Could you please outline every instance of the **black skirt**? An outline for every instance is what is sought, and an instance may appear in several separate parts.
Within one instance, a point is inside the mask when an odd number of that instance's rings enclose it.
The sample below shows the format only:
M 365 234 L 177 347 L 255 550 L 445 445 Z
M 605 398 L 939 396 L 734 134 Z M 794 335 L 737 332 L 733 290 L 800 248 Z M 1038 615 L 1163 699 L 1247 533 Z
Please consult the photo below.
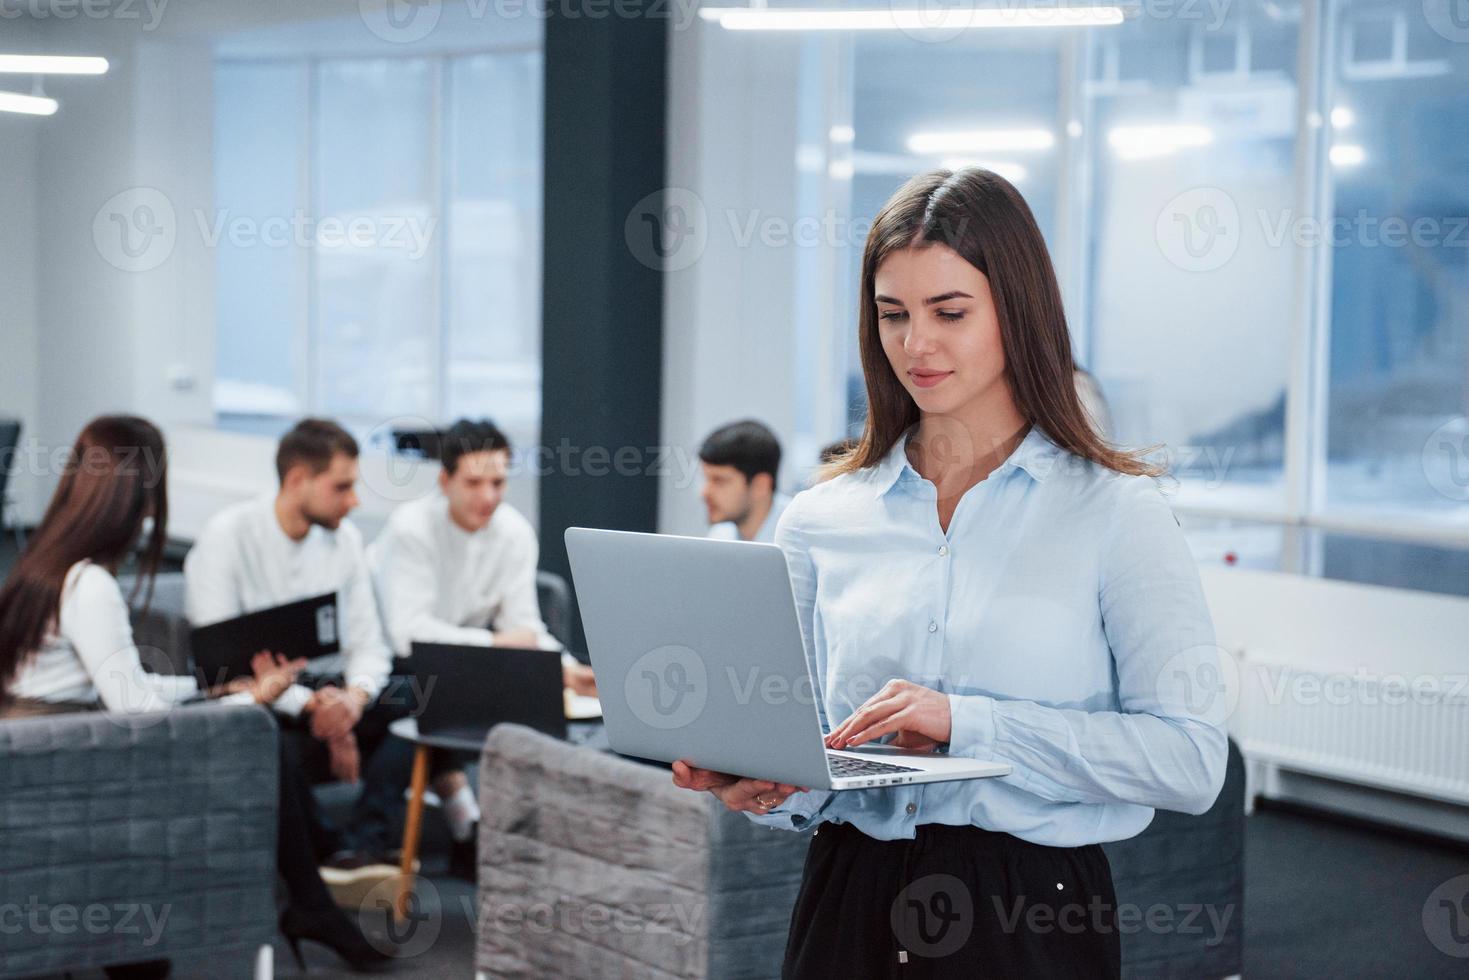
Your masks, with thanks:
M 826 980 L 830 978 L 1117 978 L 1120 974 L 1120 942 L 1110 867 L 1101 846 L 1054 847 L 1030 843 L 1006 833 L 933 824 L 919 826 L 914 840 L 879 841 L 844 823 L 820 825 L 808 851 L 801 888 L 793 910 L 782 975 L 785 980 Z

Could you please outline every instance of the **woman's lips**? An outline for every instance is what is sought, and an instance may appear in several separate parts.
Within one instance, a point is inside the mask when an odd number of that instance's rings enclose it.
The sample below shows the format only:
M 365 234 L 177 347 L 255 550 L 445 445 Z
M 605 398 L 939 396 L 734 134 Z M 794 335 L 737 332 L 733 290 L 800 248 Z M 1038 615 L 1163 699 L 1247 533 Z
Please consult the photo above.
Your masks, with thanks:
M 916 385 L 923 388 L 931 388 L 939 384 L 953 373 L 952 371 L 937 372 L 933 371 L 909 371 L 908 373 Z

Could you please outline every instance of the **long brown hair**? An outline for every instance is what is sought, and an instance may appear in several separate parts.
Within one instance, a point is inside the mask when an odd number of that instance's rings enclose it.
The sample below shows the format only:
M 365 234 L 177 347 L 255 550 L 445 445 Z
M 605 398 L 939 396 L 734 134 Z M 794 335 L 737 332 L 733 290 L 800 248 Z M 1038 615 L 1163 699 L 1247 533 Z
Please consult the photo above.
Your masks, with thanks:
M 875 218 L 864 247 L 859 300 L 859 343 L 868 403 L 864 430 L 854 449 L 832 461 L 822 476 L 830 477 L 878 464 L 920 417 L 919 409 L 892 369 L 880 340 L 874 278 L 885 257 L 916 244 L 944 243 L 987 276 L 998 320 L 1005 359 L 1004 373 L 1021 416 L 1040 427 L 1059 447 L 1113 470 L 1130 475 L 1162 476 L 1163 470 L 1141 458 L 1151 449 L 1131 452 L 1112 447 L 1095 431 L 1077 395 L 1070 335 L 1054 270 L 1041 232 L 1026 201 L 1008 181 L 994 173 L 977 167 L 955 171 L 935 170 L 912 177 L 890 199 Z
M 10 684 L 26 658 L 40 647 L 58 617 L 63 584 L 70 567 L 85 558 L 114 571 L 141 536 L 145 517 L 153 518 L 153 529 L 143 549 L 133 600 L 146 590 L 144 605 L 151 599 L 152 583 L 165 545 L 167 520 L 166 455 L 163 436 L 151 422 L 134 416 L 101 416 L 85 426 L 68 455 L 62 477 L 38 528 L 0 591 L 0 694 Z

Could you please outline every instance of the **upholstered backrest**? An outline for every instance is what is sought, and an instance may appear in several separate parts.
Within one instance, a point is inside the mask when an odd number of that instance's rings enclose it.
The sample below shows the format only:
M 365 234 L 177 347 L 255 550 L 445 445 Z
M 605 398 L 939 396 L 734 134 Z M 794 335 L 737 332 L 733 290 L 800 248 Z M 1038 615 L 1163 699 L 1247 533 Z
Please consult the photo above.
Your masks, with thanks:
M 778 976 L 788 925 L 809 835 L 768 830 L 728 812 L 711 797 L 674 788 L 669 770 L 563 742 L 520 726 L 500 725 L 490 732 L 480 763 L 481 810 L 477 968 L 495 977 L 767 977 Z
M 274 898 L 279 756 L 277 727 L 266 710 L 250 706 L 202 705 L 153 714 L 129 716 L 89 712 L 0 721 L 0 909 L 45 905 L 18 930 L 0 929 L 0 977 L 52 974 L 128 962 L 220 954 L 221 961 L 245 964 L 237 975 L 247 974 L 256 950 L 275 934 Z

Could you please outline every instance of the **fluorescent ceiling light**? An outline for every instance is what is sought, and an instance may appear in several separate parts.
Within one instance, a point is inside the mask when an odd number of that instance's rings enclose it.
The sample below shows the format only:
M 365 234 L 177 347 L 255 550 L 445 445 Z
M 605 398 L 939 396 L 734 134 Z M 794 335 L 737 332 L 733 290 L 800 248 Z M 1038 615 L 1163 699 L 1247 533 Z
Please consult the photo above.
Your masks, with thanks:
M 109 66 L 108 61 L 103 57 L 0 54 L 0 73 L 39 74 L 65 74 L 98 75 L 106 73 Z
M 949 157 L 941 160 L 941 167 L 950 170 L 956 170 L 972 167 L 979 167 L 996 173 L 1012 183 L 1018 183 L 1024 180 L 1027 175 L 1027 171 L 1025 167 L 1017 163 L 1006 161 L 983 160 L 968 158 Z
M 1338 106 L 1331 110 L 1330 118 L 1333 127 L 1337 129 L 1343 129 L 1351 127 L 1355 121 L 1355 116 L 1352 110 L 1343 106 Z
M 838 143 L 852 143 L 855 138 L 855 131 L 853 127 L 849 125 L 835 125 L 830 128 L 829 135 L 831 142 Z
M 1125 14 L 1119 6 L 1072 7 L 1051 7 L 983 9 L 873 9 L 863 10 L 740 8 L 705 7 L 700 9 L 700 16 L 730 30 L 773 30 L 796 31 L 849 30 L 954 31 L 974 28 L 1110 26 L 1122 23 Z
M 1358 166 L 1365 161 L 1365 152 L 1363 146 L 1350 144 L 1339 144 L 1331 147 L 1329 153 L 1330 162 L 1334 165 L 1344 167 Z
M 37 96 L 5 91 L 0 91 L 0 111 L 45 116 L 53 115 L 58 110 L 58 104 L 56 100 L 45 96 Z
M 1194 125 L 1144 125 L 1117 127 L 1108 132 L 1108 141 L 1118 156 L 1127 160 L 1137 160 L 1167 156 L 1186 148 L 1200 147 L 1212 143 L 1213 133 L 1206 127 Z
M 994 152 L 1049 150 L 1055 143 L 1054 134 L 1048 130 L 1039 128 L 1007 130 L 981 130 L 916 133 L 909 137 L 907 145 L 910 152 L 922 154 L 980 154 Z

